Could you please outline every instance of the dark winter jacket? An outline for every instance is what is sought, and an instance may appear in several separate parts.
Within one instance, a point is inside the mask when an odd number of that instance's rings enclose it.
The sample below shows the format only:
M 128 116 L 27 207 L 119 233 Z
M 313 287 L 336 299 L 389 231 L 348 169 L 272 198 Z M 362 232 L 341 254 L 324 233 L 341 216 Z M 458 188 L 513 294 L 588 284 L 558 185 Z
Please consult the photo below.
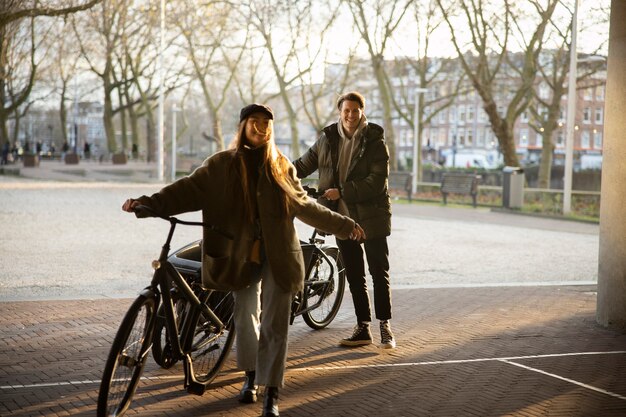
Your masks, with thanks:
M 319 170 L 319 190 L 324 191 L 330 188 L 338 188 L 344 201 L 347 205 L 350 217 L 362 226 L 368 239 L 380 238 L 390 235 L 391 229 L 391 207 L 388 191 L 389 155 L 384 136 L 384 129 L 380 126 L 369 122 L 365 127 L 358 152 L 354 155 L 349 167 L 345 183 L 339 184 L 338 164 L 339 140 L 338 124 L 334 123 L 324 128 L 320 136 L 313 146 L 301 157 L 294 162 L 299 178 L 304 178 Z M 324 204 L 332 209 L 336 210 L 336 204 L 320 198 L 320 203 Z

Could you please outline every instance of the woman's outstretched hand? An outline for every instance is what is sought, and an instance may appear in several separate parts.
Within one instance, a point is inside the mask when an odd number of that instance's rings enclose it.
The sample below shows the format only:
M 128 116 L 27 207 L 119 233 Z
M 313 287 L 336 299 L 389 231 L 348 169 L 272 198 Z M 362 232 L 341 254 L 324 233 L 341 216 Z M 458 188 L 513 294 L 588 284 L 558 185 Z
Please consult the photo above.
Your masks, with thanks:
M 139 201 L 129 198 L 123 203 L 122 210 L 128 212 L 134 212 L 136 207 L 140 205 Z
M 357 223 L 355 223 L 355 226 L 353 230 L 350 234 L 350 239 L 358 241 L 366 240 L 366 236 L 364 231 L 361 226 Z

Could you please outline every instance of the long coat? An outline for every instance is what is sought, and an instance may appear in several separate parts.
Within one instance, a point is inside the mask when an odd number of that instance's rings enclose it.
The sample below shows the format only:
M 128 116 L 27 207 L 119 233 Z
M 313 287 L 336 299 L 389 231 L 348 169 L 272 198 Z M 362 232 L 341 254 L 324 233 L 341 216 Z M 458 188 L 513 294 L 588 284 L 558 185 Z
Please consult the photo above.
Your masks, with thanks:
M 206 287 L 224 290 L 237 290 L 250 285 L 258 279 L 249 257 L 256 234 L 256 225 L 246 217 L 242 184 L 237 165 L 237 152 L 233 149 L 220 152 L 210 157 L 190 175 L 176 181 L 149 197 L 143 196 L 138 199 L 141 203 L 149 206 L 164 216 L 193 211 L 202 210 L 203 222 L 214 225 L 231 234 L 234 239 L 229 239 L 208 228 L 204 228 L 202 245 L 203 253 L 202 277 Z M 289 167 L 289 176 L 292 184 L 298 191 L 298 202 L 290 214 L 286 215 L 280 204 L 279 195 L 282 191 L 276 183 L 269 180 L 263 171 L 259 177 L 256 193 L 259 216 L 266 258 L 276 282 L 286 291 L 297 292 L 303 288 L 304 272 L 304 261 L 299 239 L 293 223 L 294 216 L 309 225 L 347 240 L 356 223 L 347 217 L 337 214 L 309 199 L 296 176 L 294 166 Z M 138 213 L 139 217 L 148 216 L 148 213 Z
M 358 152 L 354 154 L 349 166 L 344 184 L 339 183 L 338 165 L 339 141 L 338 124 L 334 123 L 324 128 L 316 143 L 302 156 L 294 162 L 299 178 L 304 178 L 319 170 L 319 190 L 324 191 L 330 188 L 340 188 L 341 197 L 348 207 L 350 217 L 363 227 L 367 240 L 389 236 L 391 232 L 391 206 L 388 192 L 389 154 L 384 138 L 384 131 L 382 127 L 371 122 L 364 128 Z M 326 203 L 332 210 L 337 207 Z

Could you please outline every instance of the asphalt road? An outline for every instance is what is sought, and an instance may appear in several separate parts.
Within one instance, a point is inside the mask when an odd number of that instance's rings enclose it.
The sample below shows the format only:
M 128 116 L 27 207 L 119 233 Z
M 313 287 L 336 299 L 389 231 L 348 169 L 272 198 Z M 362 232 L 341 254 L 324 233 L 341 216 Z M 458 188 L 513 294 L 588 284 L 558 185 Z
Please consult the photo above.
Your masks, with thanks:
M 151 274 L 150 261 L 157 257 L 169 225 L 160 219 L 137 219 L 132 215 L 121 211 L 121 205 L 125 198 L 156 192 L 161 187 L 154 183 L 72 182 L 52 182 L 0 175 L 0 301 L 17 300 L 96 298 L 133 296 L 148 283 Z M 593 283 L 597 281 L 598 247 L 598 225 L 496 212 L 483 208 L 454 208 L 430 204 L 397 204 L 393 206 L 392 234 L 389 239 L 392 285 L 396 287 L 438 287 Z M 200 237 L 200 229 L 192 227 L 182 227 L 177 232 L 171 248 L 176 248 Z M 301 238 L 306 238 L 312 230 L 298 222 Z M 198 212 L 181 216 L 187 219 L 199 219 Z

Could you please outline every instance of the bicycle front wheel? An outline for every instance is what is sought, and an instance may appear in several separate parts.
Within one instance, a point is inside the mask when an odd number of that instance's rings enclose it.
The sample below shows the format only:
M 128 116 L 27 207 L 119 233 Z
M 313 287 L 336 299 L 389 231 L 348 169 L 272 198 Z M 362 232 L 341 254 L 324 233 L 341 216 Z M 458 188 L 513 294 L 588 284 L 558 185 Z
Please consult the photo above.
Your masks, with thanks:
M 195 331 L 191 352 L 191 357 L 195 378 L 199 383 L 207 384 L 211 382 L 217 375 L 223 366 L 227 358 L 233 343 L 235 335 L 234 322 L 233 318 L 234 310 L 234 298 L 230 292 L 222 292 L 214 291 L 210 296 L 207 302 L 208 305 L 224 324 L 224 328 L 220 330 L 215 324 L 203 315 L 200 315 Z
M 303 318 L 307 325 L 314 329 L 321 329 L 329 325 L 338 313 L 343 298 L 345 287 L 345 268 L 341 254 L 337 247 L 329 247 L 323 249 L 325 257 L 314 251 L 314 264 L 305 280 L 305 283 L 310 283 L 310 286 L 305 285 L 304 294 L 306 301 L 306 306 L 312 306 L 319 303 L 318 307 L 307 311 L 303 314 Z
M 97 410 L 98 417 L 111 417 L 122 416 L 128 408 L 132 399 L 144 368 L 151 343 L 155 316 L 155 307 L 156 301 L 154 297 L 147 297 L 142 295 L 135 300 L 124 317 L 113 342 L 104 370 L 99 392 Z

